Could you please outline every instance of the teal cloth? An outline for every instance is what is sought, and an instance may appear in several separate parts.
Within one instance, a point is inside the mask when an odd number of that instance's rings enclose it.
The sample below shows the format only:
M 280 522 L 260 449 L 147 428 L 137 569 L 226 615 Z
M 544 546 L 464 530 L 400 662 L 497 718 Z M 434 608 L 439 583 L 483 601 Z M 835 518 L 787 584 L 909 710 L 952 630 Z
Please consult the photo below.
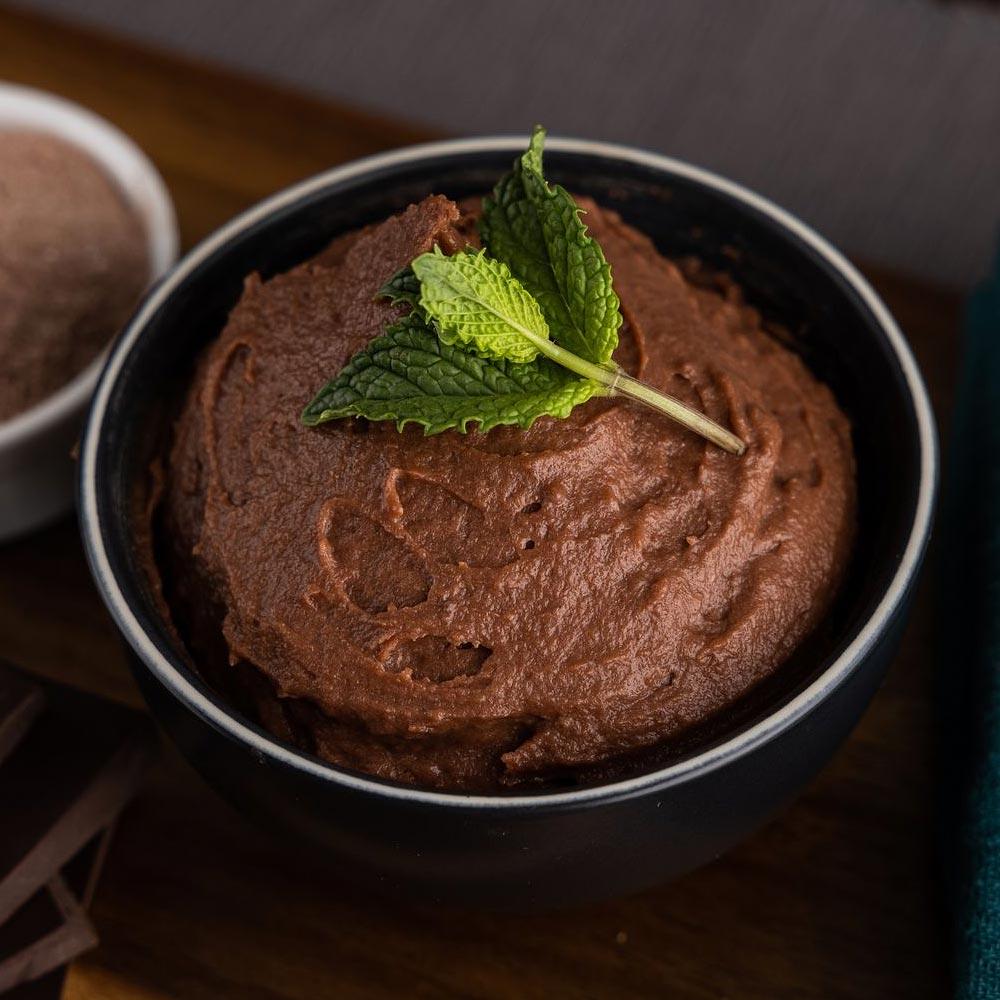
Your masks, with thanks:
M 941 692 L 946 711 L 943 751 L 951 766 L 945 776 L 945 829 L 948 835 L 946 857 L 950 875 L 953 939 L 953 981 L 957 1000 L 1000 999 L 1000 253 L 991 276 L 971 297 L 966 314 L 963 370 L 956 405 L 945 488 L 942 530 L 945 613 L 941 635 Z

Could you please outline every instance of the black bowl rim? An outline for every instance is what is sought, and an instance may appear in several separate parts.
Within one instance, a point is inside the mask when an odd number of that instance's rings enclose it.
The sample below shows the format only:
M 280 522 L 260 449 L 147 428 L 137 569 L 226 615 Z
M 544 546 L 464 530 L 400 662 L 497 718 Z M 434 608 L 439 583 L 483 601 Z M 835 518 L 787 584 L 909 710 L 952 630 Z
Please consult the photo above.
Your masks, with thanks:
M 128 356 L 143 334 L 148 319 L 197 266 L 250 226 L 321 189 L 351 181 L 363 175 L 426 159 L 454 158 L 487 152 L 515 154 L 525 148 L 527 137 L 499 135 L 419 144 L 363 158 L 331 169 L 274 194 L 231 220 L 192 249 L 146 298 L 112 347 L 94 394 L 82 440 L 79 468 L 79 516 L 85 550 L 95 583 L 119 630 L 137 657 L 166 689 L 215 729 L 247 746 L 256 756 L 349 789 L 412 803 L 476 810 L 557 810 L 657 791 L 699 777 L 748 754 L 797 723 L 847 679 L 893 621 L 920 566 L 930 533 L 938 474 L 938 446 L 933 413 L 919 369 L 903 334 L 873 288 L 838 250 L 798 218 L 757 193 L 712 172 L 668 156 L 620 144 L 561 137 L 547 139 L 547 150 L 630 162 L 659 173 L 695 182 L 767 216 L 788 234 L 826 261 L 866 306 L 884 334 L 903 373 L 915 412 L 920 446 L 920 482 L 910 533 L 898 566 L 877 607 L 849 645 L 814 681 L 783 705 L 748 728 L 694 756 L 636 777 L 573 790 L 525 795 L 475 795 L 402 786 L 347 771 L 304 754 L 248 724 L 198 690 L 184 674 L 182 664 L 165 654 L 142 628 L 113 569 L 106 548 L 106 528 L 99 517 L 97 459 L 108 403 Z

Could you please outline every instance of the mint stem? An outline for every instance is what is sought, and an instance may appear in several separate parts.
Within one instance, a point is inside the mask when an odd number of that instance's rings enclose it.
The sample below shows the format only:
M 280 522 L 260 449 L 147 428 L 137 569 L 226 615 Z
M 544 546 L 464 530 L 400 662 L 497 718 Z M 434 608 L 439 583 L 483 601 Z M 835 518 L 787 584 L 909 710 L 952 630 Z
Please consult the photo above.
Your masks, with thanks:
M 612 376 L 618 380 L 612 384 L 612 394 L 621 394 L 637 400 L 663 413 L 732 454 L 742 455 L 746 448 L 745 443 L 738 437 L 700 412 L 688 406 L 674 397 L 657 391 L 630 376 L 618 367 Z
M 616 364 L 599 365 L 586 360 L 561 347 L 550 340 L 522 330 L 540 352 L 559 364 L 580 375 L 598 382 L 607 388 L 607 395 L 622 395 L 636 400 L 662 413 L 732 454 L 742 455 L 747 447 L 742 440 L 703 414 L 670 395 L 660 392 L 630 376 Z

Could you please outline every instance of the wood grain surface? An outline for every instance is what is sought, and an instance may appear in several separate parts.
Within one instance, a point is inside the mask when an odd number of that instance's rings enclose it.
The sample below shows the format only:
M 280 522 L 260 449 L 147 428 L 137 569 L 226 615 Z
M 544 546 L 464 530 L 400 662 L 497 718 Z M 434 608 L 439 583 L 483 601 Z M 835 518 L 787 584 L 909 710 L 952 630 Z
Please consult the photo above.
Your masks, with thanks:
M 102 945 L 71 968 L 64 995 L 71 1000 L 159 1000 L 163 998 L 269 1000 L 400 996 L 761 998 L 932 998 L 945 994 L 944 954 L 933 870 L 934 716 L 931 696 L 933 603 L 933 560 L 903 647 L 869 713 L 826 770 L 791 807 L 743 845 L 699 872 L 640 896 L 562 912 L 502 916 L 417 906 L 392 906 L 344 887 L 335 876 L 307 868 L 293 848 L 262 835 L 214 796 L 168 746 L 141 796 L 122 820 L 92 910 Z M 405 126 L 0 8 L 0 78 L 38 86 L 82 102 L 125 129 L 156 161 L 176 201 L 184 243 L 188 246 L 243 207 L 282 186 L 341 161 L 427 137 Z M 0 550 L 0 654 L 33 671 L 139 705 L 118 641 L 90 581 L 73 522 L 67 521 Z M 938 414 L 947 414 L 955 368 L 959 305 L 954 295 L 891 276 L 870 275 L 910 338 L 931 386 Z

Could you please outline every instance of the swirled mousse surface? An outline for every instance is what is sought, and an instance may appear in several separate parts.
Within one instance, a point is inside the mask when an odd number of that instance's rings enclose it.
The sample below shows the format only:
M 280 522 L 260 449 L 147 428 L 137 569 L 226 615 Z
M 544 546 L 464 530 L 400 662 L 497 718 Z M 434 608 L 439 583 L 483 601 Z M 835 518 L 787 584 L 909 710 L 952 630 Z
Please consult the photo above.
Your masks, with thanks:
M 142 222 L 101 166 L 83 150 L 54 136 L 34 131 L 0 131 L 0 422 L 31 407 L 62 386 L 93 360 L 133 309 L 149 277 L 149 262 Z
M 222 335 L 204 354 L 180 416 L 166 472 L 163 530 L 174 580 L 171 599 L 196 658 L 218 682 L 240 692 L 269 730 L 332 762 L 394 780 L 437 788 L 494 790 L 568 776 L 672 739 L 730 705 L 784 662 L 827 609 L 848 557 L 854 518 L 854 471 L 848 424 L 827 388 L 768 333 L 734 287 L 700 288 L 615 215 L 587 202 L 586 221 L 610 260 L 625 319 L 617 359 L 632 373 L 696 406 L 743 437 L 749 450 L 738 459 L 636 403 L 602 397 L 577 408 L 567 420 L 542 418 L 530 428 L 424 437 L 418 428 L 344 420 L 307 430 L 298 415 L 319 386 L 402 310 L 373 298 L 386 278 L 437 242 L 447 253 L 466 243 L 472 228 L 454 203 L 437 195 L 380 224 L 339 240 L 319 257 L 267 282 L 251 275 Z

